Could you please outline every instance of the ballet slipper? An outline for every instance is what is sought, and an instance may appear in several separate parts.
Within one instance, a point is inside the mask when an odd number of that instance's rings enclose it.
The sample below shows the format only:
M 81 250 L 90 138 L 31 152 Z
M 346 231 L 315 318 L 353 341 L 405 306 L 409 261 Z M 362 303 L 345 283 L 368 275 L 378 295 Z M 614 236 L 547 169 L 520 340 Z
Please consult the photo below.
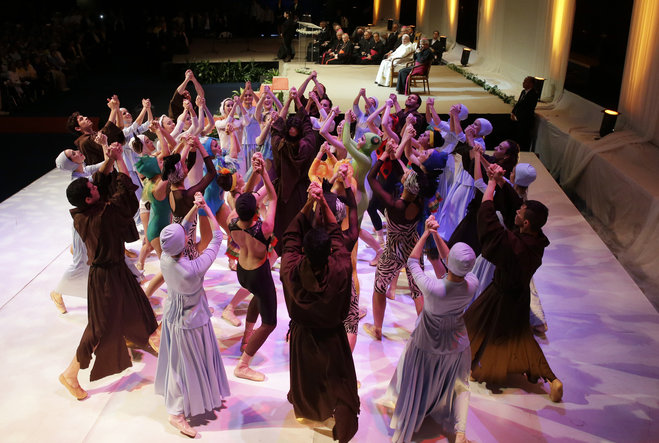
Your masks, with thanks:
M 232 325 L 235 326 L 239 326 L 242 324 L 241 320 L 236 317 L 234 312 L 234 308 L 233 306 L 229 304 L 224 309 L 222 313 L 222 318 Z
M 563 392 L 563 385 L 561 381 L 557 378 L 550 383 L 550 392 L 549 396 L 553 403 L 554 402 L 559 402 L 562 400 Z
M 180 433 L 190 438 L 196 438 L 197 432 L 189 424 L 182 413 L 178 415 L 170 415 L 169 419 L 169 423 L 174 427 L 180 431 Z
M 544 336 L 548 329 L 548 328 L 547 324 L 539 324 L 541 325 L 533 326 L 532 331 L 533 329 L 533 334 L 540 337 Z
M 365 323 L 363 326 L 364 331 L 369 335 L 376 340 L 381 341 L 382 339 L 382 335 L 381 328 L 378 328 L 374 325 L 369 323 Z
M 161 339 L 161 325 L 159 325 L 154 332 L 150 335 L 148 340 L 149 344 L 153 349 L 156 353 L 158 353 Z
M 59 378 L 59 382 L 78 400 L 83 400 L 88 397 L 88 393 L 78 385 L 79 386 L 74 386 L 68 382 L 68 381 L 64 376 L 64 374 L 60 374 Z
M 468 440 L 467 440 L 464 432 L 457 432 L 456 435 L 455 439 L 455 443 L 468 443 Z
M 361 307 L 360 305 L 358 313 L 359 319 L 361 319 L 365 317 L 367 313 L 367 309 L 365 307 Z
M 50 292 L 50 297 L 61 314 L 63 314 L 67 313 L 67 310 L 62 297 L 62 294 L 55 291 Z
M 134 251 L 127 249 L 125 249 L 125 254 L 128 258 L 133 259 L 137 258 L 139 256 Z
M 250 363 L 253 357 L 243 353 L 237 365 L 234 370 L 234 374 L 236 377 L 250 380 L 254 381 L 261 382 L 265 380 L 265 376 L 263 373 L 254 370 L 249 367 L 249 363 Z
M 369 265 L 374 267 L 377 266 L 378 263 L 381 256 L 383 252 L 383 250 L 381 247 L 380 249 L 376 251 L 376 255 L 375 256 L 369 263 Z

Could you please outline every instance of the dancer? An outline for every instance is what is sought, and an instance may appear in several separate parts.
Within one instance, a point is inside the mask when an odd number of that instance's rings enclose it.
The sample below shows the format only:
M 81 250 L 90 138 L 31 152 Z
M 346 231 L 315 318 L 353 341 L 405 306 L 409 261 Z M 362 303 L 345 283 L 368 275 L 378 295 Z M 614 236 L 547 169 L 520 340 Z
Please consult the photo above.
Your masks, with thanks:
M 155 316 L 147 298 L 124 261 L 124 242 L 136 241 L 139 237 L 132 216 L 137 211 L 138 203 L 134 193 L 135 187 L 127 173 L 122 157 L 121 144 L 115 143 L 107 149 L 109 159 L 93 177 L 93 183 L 81 177 L 67 187 L 67 199 L 75 208 L 71 210 L 76 230 L 85 243 L 91 264 L 88 285 L 88 323 L 83 334 L 75 356 L 67 368 L 59 377 L 59 381 L 80 401 L 89 395 L 78 384 L 78 371 L 88 367 L 93 353 L 96 357 L 90 376 L 91 382 L 119 372 L 132 365 L 126 345 L 125 337 L 140 346 L 147 346 L 157 328 Z M 111 174 L 114 162 L 118 165 L 119 174 Z
M 50 297 L 59 311 L 63 314 L 67 313 L 67 309 L 62 296 L 63 294 L 76 296 L 83 298 L 87 298 L 87 285 L 89 270 L 87 251 L 84 243 L 72 224 L 71 226 L 73 236 L 72 247 L 72 263 L 63 274 L 55 289 L 50 293 Z M 55 161 L 57 167 L 62 170 L 70 171 L 72 180 L 83 177 L 85 178 L 90 177 L 102 167 L 103 163 L 88 166 L 84 163 L 85 157 L 79 150 L 67 149 L 59 154 Z
M 210 214 L 210 209 L 200 193 L 196 193 L 194 203 L 181 225 L 176 223 L 166 226 L 161 233 L 162 254 L 161 259 L 161 269 L 168 287 L 168 294 L 163 313 L 161 340 L 154 389 L 156 393 L 164 396 L 170 423 L 184 435 L 194 438 L 197 433 L 188 423 L 185 418 L 221 408 L 223 400 L 231 393 L 211 321 L 211 314 L 203 284 L 205 275 L 217 256 L 222 240 L 220 227 L 215 218 L 209 217 L 213 233 L 213 239 L 197 259 L 191 260 L 183 254 L 186 243 L 185 227 L 196 219 L 197 210 L 203 208 Z
M 384 252 L 377 265 L 373 294 L 373 324 L 368 323 L 364 324 L 364 330 L 376 340 L 382 340 L 382 327 L 386 305 L 385 293 L 400 270 L 405 266 L 410 289 L 418 315 L 421 311 L 423 306 L 423 297 L 412 276 L 407 266 L 407 260 L 418 238 L 416 226 L 423 208 L 423 198 L 434 194 L 435 185 L 430 184 L 424 173 L 419 170 L 406 169 L 401 180 L 403 187 L 403 191 L 400 197 L 396 198 L 385 190 L 376 178 L 384 160 L 392 155 L 392 147 L 388 146 L 373 166 L 367 178 L 374 194 L 378 196 L 386 208 L 386 215 L 388 231 Z
M 263 181 L 270 201 L 266 215 L 264 219 L 257 218 L 257 200 L 251 192 L 245 192 L 237 198 L 234 211 L 230 215 L 228 225 L 232 238 L 240 247 L 237 270 L 238 279 L 242 287 L 248 290 L 254 295 L 249 305 L 241 347 L 242 355 L 234 371 L 234 376 L 255 381 L 265 381 L 265 375 L 250 368 L 249 363 L 276 326 L 277 320 L 277 303 L 275 286 L 272 279 L 270 262 L 268 260 L 268 248 L 273 230 L 277 203 L 277 195 L 266 171 L 264 162 L 260 153 L 255 153 L 252 162 L 253 174 L 258 174 Z M 254 331 L 254 327 L 260 313 L 262 325 Z
M 210 183 L 215 179 L 217 172 L 212 162 L 212 158 L 196 136 L 189 136 L 186 141 L 182 154 L 174 154 L 165 158 L 163 162 L 163 179 L 168 180 L 170 184 L 169 200 L 175 223 L 180 223 L 183 218 L 194 204 L 194 194 L 197 192 L 203 192 Z M 203 159 L 206 169 L 206 173 L 199 182 L 188 188 L 185 187 L 184 181 L 188 172 L 187 161 L 188 153 L 193 149 L 200 153 Z M 195 219 L 189 228 L 188 235 L 188 242 L 185 253 L 192 260 L 198 256 L 198 252 L 196 248 L 196 229 L 197 223 Z
M 503 182 L 503 168 L 492 164 L 488 170 L 489 181 L 478 216 L 478 226 L 483 256 L 496 266 L 494 280 L 465 313 L 465 321 L 471 342 L 472 362 L 472 377 L 477 380 L 502 384 L 509 373 L 524 373 L 530 382 L 537 382 L 540 377 L 550 383 L 550 400 L 560 402 L 563 394 L 563 384 L 552 371 L 540 347 L 533 336 L 529 322 L 529 286 L 531 278 L 541 264 L 544 251 L 549 242 L 542 230 L 548 216 L 548 209 L 542 203 L 528 199 L 517 212 L 515 219 L 516 231 L 507 231 L 498 220 L 492 200 L 497 183 Z
M 432 215 L 426 221 L 424 231 L 409 257 L 408 264 L 414 279 L 424 296 L 425 301 L 422 313 L 400 358 L 399 363 L 387 391 L 387 396 L 392 398 L 395 405 L 390 427 L 396 429 L 392 441 L 397 442 L 410 442 L 413 434 L 420 429 L 426 417 L 430 416 L 438 423 L 448 420 L 456 435 L 455 442 L 466 442 L 465 432 L 470 392 L 469 386 L 470 358 L 469 338 L 462 316 L 478 285 L 476 277 L 470 272 L 474 264 L 475 256 L 470 247 L 462 242 L 455 245 L 449 250 L 437 233 L 438 224 Z M 431 233 L 437 244 L 440 257 L 444 260 L 448 259 L 448 272 L 444 278 L 436 279 L 427 276 L 421 268 L 419 261 L 423 253 L 424 246 Z
M 302 104 L 295 88 L 291 88 L 289 98 L 281 111 L 279 116 L 272 125 L 272 147 L 274 159 L 274 166 L 278 180 L 276 188 L 277 192 L 277 207 L 274 232 L 275 236 L 280 239 L 291 221 L 305 204 L 306 198 L 306 190 L 310 182 L 307 173 L 317 151 L 315 134 L 308 115 Z M 282 117 L 287 113 L 292 99 L 297 104 L 297 113 L 286 120 Z M 275 251 L 281 256 L 281 241 L 275 245 Z
M 343 323 L 349 310 L 351 278 L 350 252 L 344 247 L 344 239 L 336 220 L 323 195 L 322 188 L 316 182 L 309 185 L 308 200 L 298 215 L 293 219 L 283 238 L 283 254 L 280 274 L 286 303 L 290 318 L 290 389 L 287 400 L 292 403 L 296 417 L 319 421 L 334 417 L 333 438 L 342 443 L 349 442 L 358 430 L 359 399 L 353 359 Z M 315 202 L 317 209 L 318 222 L 316 228 L 312 228 L 311 218 L 317 218 L 311 211 Z

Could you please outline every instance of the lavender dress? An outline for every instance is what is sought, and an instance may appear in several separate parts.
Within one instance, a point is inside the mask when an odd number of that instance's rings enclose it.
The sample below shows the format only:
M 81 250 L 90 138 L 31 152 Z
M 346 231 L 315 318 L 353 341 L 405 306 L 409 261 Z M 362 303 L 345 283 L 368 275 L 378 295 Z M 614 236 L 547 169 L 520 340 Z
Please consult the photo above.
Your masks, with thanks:
M 213 238 L 207 248 L 198 258 L 191 260 L 185 256 L 176 259 L 163 252 L 161 259 L 161 269 L 168 288 L 168 294 L 163 313 L 161 341 L 155 383 L 155 392 L 165 397 L 166 409 L 169 414 L 176 415 L 194 416 L 220 407 L 224 398 L 230 395 L 228 382 L 211 322 L 211 315 L 203 285 L 204 276 L 217 256 L 222 239 L 222 233 L 215 230 Z
M 456 432 L 465 432 L 470 392 L 468 380 L 471 362 L 471 353 L 467 331 L 462 316 L 478 285 L 476 277 L 470 273 L 466 275 L 464 281 L 458 283 L 427 276 L 422 270 L 417 259 L 409 258 L 408 265 L 414 279 L 424 296 L 424 307 L 409 341 L 401 356 L 396 370 L 388 387 L 386 396 L 396 404 L 390 426 L 395 429 L 392 442 L 410 442 L 413 434 L 420 429 L 426 417 L 431 417 L 438 423 L 449 422 Z

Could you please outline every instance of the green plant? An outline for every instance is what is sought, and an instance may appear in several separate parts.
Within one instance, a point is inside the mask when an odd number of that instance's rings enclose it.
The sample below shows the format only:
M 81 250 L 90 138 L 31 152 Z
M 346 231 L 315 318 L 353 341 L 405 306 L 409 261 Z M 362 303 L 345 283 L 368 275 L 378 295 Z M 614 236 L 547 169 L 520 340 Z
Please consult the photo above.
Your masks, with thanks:
M 459 73 L 469 80 L 480 86 L 489 93 L 501 98 L 504 103 L 509 104 L 515 104 L 516 102 L 515 97 L 510 95 L 506 94 L 502 91 L 495 85 L 490 85 L 485 81 L 477 77 L 477 76 L 463 68 L 451 63 L 447 65 L 448 68 L 454 71 Z
M 252 61 L 246 64 L 239 60 L 235 62 L 230 61 L 218 63 L 212 63 L 208 61 L 189 63 L 187 67 L 192 70 L 201 83 L 218 83 L 241 82 L 251 81 L 252 82 L 272 82 L 272 77 L 279 75 L 278 69 L 264 67 Z

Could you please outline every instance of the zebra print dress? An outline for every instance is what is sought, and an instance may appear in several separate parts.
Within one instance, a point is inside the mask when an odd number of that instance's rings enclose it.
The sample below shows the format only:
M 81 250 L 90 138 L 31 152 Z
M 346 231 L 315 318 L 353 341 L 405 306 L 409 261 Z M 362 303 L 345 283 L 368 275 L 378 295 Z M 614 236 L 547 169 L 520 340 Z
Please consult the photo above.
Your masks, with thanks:
M 397 276 L 399 272 L 404 266 L 413 300 L 422 294 L 413 279 L 410 271 L 407 265 L 408 258 L 419 238 L 416 228 L 418 221 L 418 217 L 413 220 L 403 223 L 393 222 L 389 215 L 389 208 L 385 212 L 387 223 L 387 236 L 384 250 L 377 266 L 374 287 L 374 291 L 384 294 L 387 290 L 393 279 Z

